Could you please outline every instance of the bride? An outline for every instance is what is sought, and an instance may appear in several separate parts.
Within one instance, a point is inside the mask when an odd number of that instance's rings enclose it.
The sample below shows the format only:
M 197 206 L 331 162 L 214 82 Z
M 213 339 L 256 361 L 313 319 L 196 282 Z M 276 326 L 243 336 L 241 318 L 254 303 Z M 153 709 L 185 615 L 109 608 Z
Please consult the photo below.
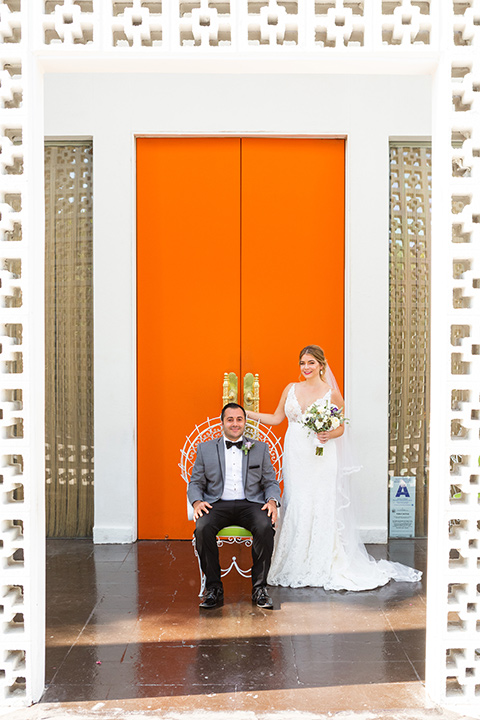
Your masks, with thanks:
M 283 462 L 284 492 L 282 501 L 283 511 L 268 579 L 269 584 L 293 587 L 313 586 L 327 589 L 360 591 L 382 586 L 392 579 L 399 581 L 419 581 L 422 573 L 399 563 L 373 560 L 357 537 L 347 486 L 350 475 L 358 469 L 350 461 L 344 423 L 336 429 L 317 434 L 318 440 L 301 423 L 305 415 L 314 405 L 321 406 L 332 404 L 343 410 L 344 403 L 332 373 L 328 367 L 323 350 L 318 345 L 309 345 L 300 352 L 299 363 L 304 382 L 290 384 L 284 389 L 278 406 L 273 414 L 249 412 L 248 417 L 266 424 L 278 426 L 287 416 L 289 423 L 285 439 Z M 323 455 L 316 455 L 318 441 L 324 446 Z

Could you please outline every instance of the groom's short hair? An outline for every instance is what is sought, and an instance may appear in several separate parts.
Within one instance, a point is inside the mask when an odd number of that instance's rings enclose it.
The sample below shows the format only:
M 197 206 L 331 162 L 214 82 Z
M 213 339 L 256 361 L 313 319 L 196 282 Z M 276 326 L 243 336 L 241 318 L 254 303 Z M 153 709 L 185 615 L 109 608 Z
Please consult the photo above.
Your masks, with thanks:
M 243 413 L 246 420 L 246 413 L 244 407 L 236 403 L 232 402 L 230 402 L 224 406 L 221 412 L 221 420 L 223 423 L 224 416 L 227 410 L 230 409 L 239 408 Z

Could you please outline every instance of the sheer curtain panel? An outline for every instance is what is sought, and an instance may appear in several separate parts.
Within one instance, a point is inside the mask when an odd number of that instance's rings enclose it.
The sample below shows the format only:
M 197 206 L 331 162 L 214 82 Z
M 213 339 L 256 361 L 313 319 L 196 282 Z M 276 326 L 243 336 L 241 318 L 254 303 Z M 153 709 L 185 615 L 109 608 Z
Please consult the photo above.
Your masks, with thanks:
M 93 318 L 92 143 L 47 143 L 45 147 L 46 261 L 46 490 L 47 537 L 91 537 L 93 524 Z

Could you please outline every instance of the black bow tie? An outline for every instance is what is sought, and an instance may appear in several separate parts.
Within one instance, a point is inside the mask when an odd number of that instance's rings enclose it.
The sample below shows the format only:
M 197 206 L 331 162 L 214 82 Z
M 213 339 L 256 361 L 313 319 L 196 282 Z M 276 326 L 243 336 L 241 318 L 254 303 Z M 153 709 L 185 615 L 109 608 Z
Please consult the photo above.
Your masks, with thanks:
M 226 448 L 229 449 L 233 446 L 235 446 L 240 449 L 242 448 L 243 442 L 242 440 L 236 442 L 225 440 Z

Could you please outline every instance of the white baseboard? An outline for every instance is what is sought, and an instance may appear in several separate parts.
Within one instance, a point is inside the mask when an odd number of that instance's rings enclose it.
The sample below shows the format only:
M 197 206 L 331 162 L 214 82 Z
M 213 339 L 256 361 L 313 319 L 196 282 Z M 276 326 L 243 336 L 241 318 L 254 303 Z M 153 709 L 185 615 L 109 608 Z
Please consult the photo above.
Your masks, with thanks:
M 134 529 L 130 527 L 103 527 L 95 526 L 93 530 L 93 540 L 95 544 L 125 544 L 135 542 L 137 538 L 134 533 Z M 359 531 L 362 542 L 370 544 L 386 544 L 388 539 L 387 534 L 387 530 L 383 527 L 360 527 Z
M 372 544 L 386 544 L 388 540 L 387 529 L 383 527 L 360 527 L 359 529 L 360 537 L 363 543 Z
M 95 526 L 93 529 L 93 540 L 94 544 L 124 544 L 136 542 L 136 536 L 133 527 L 101 527 Z

